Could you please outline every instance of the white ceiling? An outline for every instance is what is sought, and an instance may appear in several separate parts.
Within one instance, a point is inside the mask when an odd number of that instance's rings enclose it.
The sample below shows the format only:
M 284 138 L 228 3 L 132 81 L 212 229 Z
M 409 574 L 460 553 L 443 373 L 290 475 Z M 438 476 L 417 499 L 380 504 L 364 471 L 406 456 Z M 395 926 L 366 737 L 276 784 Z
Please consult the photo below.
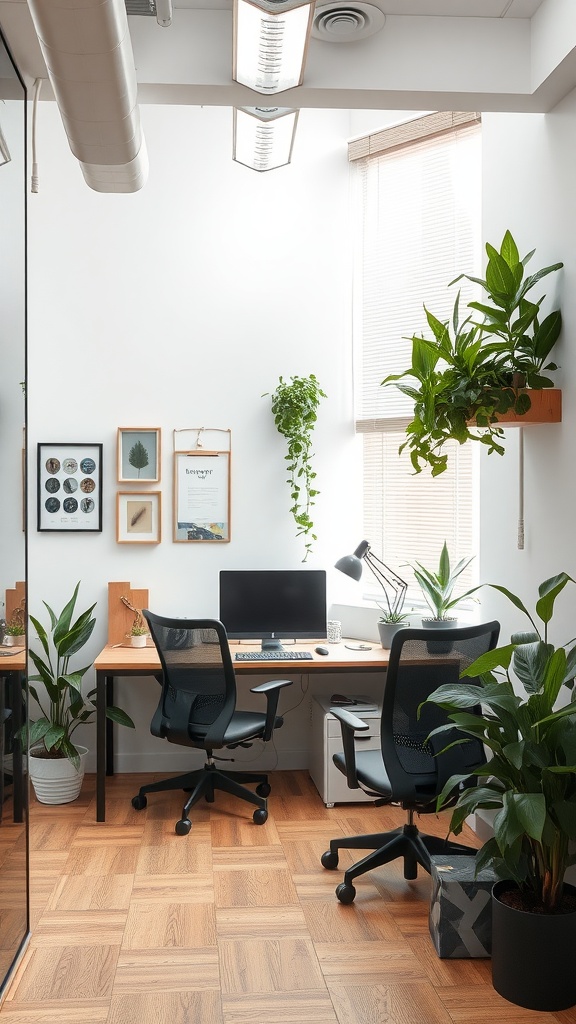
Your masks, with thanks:
M 311 39 L 303 87 L 282 95 L 282 105 L 317 108 L 413 110 L 444 109 L 548 111 L 576 86 L 576 0 L 367 0 L 387 15 L 383 29 L 368 38 L 337 45 L 323 39 Z M 257 104 L 262 98 L 231 81 L 232 27 L 231 0 L 174 0 L 172 27 L 160 28 L 153 17 L 128 17 L 137 75 L 139 102 L 232 106 Z M 27 85 L 47 74 L 25 0 L 0 0 L 0 23 Z M 41 91 L 43 99 L 52 95 L 48 86 Z M 317 5 L 326 6 L 326 0 L 317 0 Z

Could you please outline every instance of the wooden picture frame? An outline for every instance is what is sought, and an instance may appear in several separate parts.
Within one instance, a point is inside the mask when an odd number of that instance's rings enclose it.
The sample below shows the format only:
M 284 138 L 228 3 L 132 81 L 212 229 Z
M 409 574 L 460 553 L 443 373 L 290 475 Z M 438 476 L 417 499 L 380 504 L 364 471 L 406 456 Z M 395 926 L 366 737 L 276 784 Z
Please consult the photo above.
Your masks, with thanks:
M 200 542 L 219 543 L 230 541 L 230 451 L 212 451 L 197 450 L 174 452 L 174 509 L 173 542 L 194 543 Z
M 117 495 L 116 517 L 117 521 L 117 543 L 146 544 L 158 544 L 161 540 L 161 491 L 119 491 Z
M 161 469 L 161 429 L 150 427 L 119 427 L 117 433 L 117 479 L 119 483 L 135 483 L 140 485 L 148 483 L 156 483 L 160 481 Z
M 78 532 L 102 532 L 102 458 L 103 444 L 63 442 L 59 443 L 39 443 L 37 447 L 37 531 Z

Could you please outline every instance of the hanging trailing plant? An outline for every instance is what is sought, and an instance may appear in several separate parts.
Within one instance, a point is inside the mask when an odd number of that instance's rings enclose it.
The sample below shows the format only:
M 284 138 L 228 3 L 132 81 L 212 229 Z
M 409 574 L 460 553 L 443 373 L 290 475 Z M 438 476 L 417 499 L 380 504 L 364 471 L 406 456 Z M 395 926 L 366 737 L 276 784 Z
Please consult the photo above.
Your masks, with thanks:
M 306 377 L 291 376 L 289 383 L 280 376 L 278 385 L 272 395 L 272 411 L 277 429 L 287 439 L 288 453 L 285 458 L 288 463 L 288 482 L 293 503 L 290 509 L 297 527 L 297 536 L 303 535 L 305 540 L 305 562 L 316 538 L 310 512 L 318 492 L 313 485 L 316 476 L 311 463 L 312 432 L 317 418 L 316 412 L 321 398 L 326 397 L 313 373 Z

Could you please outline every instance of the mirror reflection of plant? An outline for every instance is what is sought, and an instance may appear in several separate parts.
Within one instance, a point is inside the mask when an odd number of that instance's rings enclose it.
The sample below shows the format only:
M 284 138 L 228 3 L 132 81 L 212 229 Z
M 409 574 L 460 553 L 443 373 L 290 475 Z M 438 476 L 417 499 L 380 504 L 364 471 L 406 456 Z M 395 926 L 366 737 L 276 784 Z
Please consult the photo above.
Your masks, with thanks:
M 31 748 L 42 742 L 47 757 L 68 758 L 78 769 L 79 763 L 79 753 L 71 738 L 78 726 L 89 722 L 95 714 L 96 708 L 92 698 L 97 694 L 95 688 L 84 696 L 82 692 L 82 680 L 90 665 L 72 671 L 70 661 L 85 645 L 91 636 L 96 622 L 92 614 L 95 603 L 72 622 L 80 583 L 77 583 L 71 598 L 58 617 L 44 600 L 50 618 L 50 628 L 48 632 L 35 616 L 29 616 L 43 650 L 44 657 L 32 649 L 29 652 L 38 674 L 30 677 L 30 683 L 42 682 L 46 691 L 46 697 L 40 694 L 34 686 L 29 686 L 30 694 L 43 716 L 29 725 L 29 742 Z M 107 707 L 106 716 L 112 721 L 133 728 L 134 724 L 129 716 L 118 707 Z
M 311 462 L 312 432 L 317 419 L 317 409 L 321 399 L 326 397 L 313 373 L 306 377 L 292 376 L 289 383 L 280 376 L 278 385 L 272 395 L 272 410 L 278 431 L 286 438 L 288 446 L 287 462 L 288 478 L 293 503 L 290 510 L 298 529 L 296 536 L 303 535 L 305 540 L 305 562 L 312 548 L 312 544 L 317 538 L 310 512 L 319 491 L 312 485 L 316 475 Z
M 554 382 L 545 374 L 558 367 L 547 359 L 561 331 L 561 314 L 557 309 L 540 321 L 539 314 L 544 297 L 535 302 L 528 299 L 527 294 L 543 277 L 560 269 L 564 264 L 558 263 L 526 276 L 525 268 L 534 251 L 521 259 L 513 235 L 506 231 L 499 251 L 489 244 L 485 245 L 488 258 L 485 280 L 461 274 L 452 284 L 464 277 L 482 286 L 492 303 L 470 302 L 468 308 L 482 314 L 483 319 L 475 322 L 470 314 L 461 323 L 459 310 L 460 292 L 456 298 L 451 319 L 443 322 L 424 307 L 431 337 L 412 336 L 412 358 L 410 367 L 399 374 L 388 375 L 382 382 L 382 386 L 394 386 L 414 401 L 414 417 L 406 429 L 406 439 L 400 447 L 400 452 L 407 448 L 416 474 L 429 464 L 433 477 L 445 471 L 448 457 L 442 447 L 452 438 L 461 444 L 473 439 L 487 446 L 489 453 L 504 454 L 503 431 L 496 418 L 510 411 L 522 416 L 531 406 L 530 396 L 522 388 L 542 389 L 552 387 Z

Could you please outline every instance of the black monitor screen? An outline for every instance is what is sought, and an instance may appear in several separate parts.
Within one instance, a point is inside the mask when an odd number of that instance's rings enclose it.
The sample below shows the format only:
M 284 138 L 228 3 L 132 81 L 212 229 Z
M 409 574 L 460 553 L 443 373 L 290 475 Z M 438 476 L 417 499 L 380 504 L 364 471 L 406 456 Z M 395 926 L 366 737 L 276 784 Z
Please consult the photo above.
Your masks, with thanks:
M 231 639 L 261 639 L 285 638 L 304 639 L 325 638 L 327 634 L 326 587 L 326 572 L 322 570 L 222 570 L 220 574 L 219 615 Z

